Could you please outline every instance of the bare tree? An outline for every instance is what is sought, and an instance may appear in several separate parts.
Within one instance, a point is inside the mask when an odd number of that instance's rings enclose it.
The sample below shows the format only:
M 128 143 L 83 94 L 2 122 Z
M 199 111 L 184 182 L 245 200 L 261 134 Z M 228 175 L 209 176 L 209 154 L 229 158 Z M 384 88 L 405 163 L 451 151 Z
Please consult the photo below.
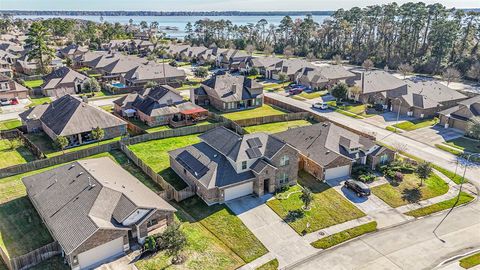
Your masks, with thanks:
M 447 81 L 447 85 L 451 84 L 449 83 L 455 81 L 456 81 L 461 77 L 460 72 L 456 69 L 451 67 L 446 69 L 445 69 L 442 74 L 443 79 L 446 81 Z
M 393 150 L 397 153 L 401 153 L 406 151 L 408 147 L 407 144 L 402 143 L 398 142 L 397 142 L 393 144 L 392 143 Z
M 342 65 L 342 59 L 341 55 L 334 55 L 332 58 L 332 63 L 336 65 Z
M 246 52 L 251 56 L 255 50 L 256 49 L 255 45 L 251 44 L 248 44 L 245 49 Z
M 288 46 L 284 48 L 283 53 L 285 58 L 287 59 L 291 58 L 294 54 L 294 49 L 290 46 Z
M 310 62 L 312 62 L 315 58 L 315 56 L 313 52 L 309 52 L 306 56 L 306 60 Z
M 263 52 L 264 52 L 265 56 L 271 56 L 273 52 L 273 47 L 269 45 L 265 45 Z
M 467 74 L 470 78 L 475 79 L 480 83 L 480 62 L 477 62 L 471 66 Z
M 369 59 L 367 59 L 363 62 L 362 66 L 366 71 L 371 70 L 374 66 L 373 62 Z
M 404 63 L 400 65 L 399 64 L 398 71 L 399 72 L 403 75 L 404 79 L 405 79 L 407 75 L 412 73 L 413 72 L 413 68 L 410 64 L 406 63 Z

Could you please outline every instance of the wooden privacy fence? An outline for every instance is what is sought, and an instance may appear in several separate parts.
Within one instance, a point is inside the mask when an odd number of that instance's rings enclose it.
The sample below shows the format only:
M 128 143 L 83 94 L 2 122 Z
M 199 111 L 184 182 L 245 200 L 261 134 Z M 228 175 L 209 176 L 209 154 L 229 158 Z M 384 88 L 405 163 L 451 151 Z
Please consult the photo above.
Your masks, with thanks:
M 242 127 L 246 127 L 251 126 L 266 124 L 278 122 L 292 121 L 299 120 L 312 120 L 313 118 L 311 114 L 307 112 L 300 112 L 298 113 L 291 113 L 279 115 L 262 116 L 253 118 L 239 120 L 235 121 L 236 123 Z
M 127 145 L 122 142 L 120 144 L 120 148 L 125 155 L 146 174 L 155 182 L 159 184 L 163 188 L 166 193 L 166 198 L 169 200 L 174 200 L 178 202 L 195 195 L 194 189 L 190 187 L 187 187 L 181 190 L 177 190 L 161 176 L 139 158 L 129 149 Z
M 9 139 L 9 140 L 17 138 L 21 140 L 24 146 L 26 146 L 38 159 L 46 158 L 46 155 L 34 144 L 19 130 L 17 129 L 12 129 L 14 130 L 4 131 L 0 131 L 0 139 Z
M 0 254 L 8 269 L 13 270 L 21 270 L 28 269 L 33 266 L 38 264 L 54 256 L 61 254 L 61 249 L 59 244 L 55 241 L 30 252 L 26 254 L 17 257 L 9 258 L 0 247 Z

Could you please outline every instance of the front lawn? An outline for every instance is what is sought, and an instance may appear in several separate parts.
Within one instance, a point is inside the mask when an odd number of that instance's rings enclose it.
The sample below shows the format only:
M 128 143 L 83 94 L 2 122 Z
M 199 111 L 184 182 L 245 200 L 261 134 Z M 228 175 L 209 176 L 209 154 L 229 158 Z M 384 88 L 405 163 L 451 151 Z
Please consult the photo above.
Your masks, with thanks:
M 43 83 L 44 81 L 41 79 L 37 80 L 34 80 L 24 81 L 24 85 L 29 88 L 33 89 L 34 88 L 40 87 Z
M 231 269 L 236 269 L 245 264 L 240 258 L 221 241 L 210 232 L 199 222 L 192 220 L 188 220 L 181 209 L 175 215 L 182 224 L 181 229 L 185 233 L 187 240 L 187 246 L 182 252 L 185 256 L 186 260 L 183 264 L 175 266 L 171 264 L 171 257 L 167 256 L 163 251 L 157 253 L 150 257 L 136 261 L 135 266 L 140 270 L 176 269 L 216 270 Z
M 39 264 L 28 269 L 31 270 L 53 270 L 51 269 L 60 270 L 69 270 L 70 268 L 64 263 L 64 259 L 60 256 L 62 255 L 59 255 L 52 257 L 49 259 L 44 261 Z
M 265 104 L 261 107 L 260 107 L 253 109 L 243 110 L 235 112 L 225 113 L 221 115 L 233 121 L 238 120 L 252 118 L 263 116 L 277 115 L 281 115 L 287 113 L 279 108 L 275 108 L 269 105 Z
M 30 98 L 30 100 L 32 103 L 27 106 L 30 107 L 34 107 L 38 105 L 40 105 L 46 103 L 51 103 L 52 101 L 50 97 L 40 97 L 38 98 Z
M 480 153 L 480 140 L 471 139 L 466 137 L 460 137 L 446 142 L 446 144 L 450 146 L 458 149 L 463 151 L 476 153 Z
M 112 105 L 103 105 L 105 106 L 100 106 L 100 108 L 110 113 L 112 113 L 114 108 L 114 106 Z
M 11 255 L 21 255 L 40 247 L 52 241 L 52 239 L 26 194 L 26 189 L 21 180 L 24 177 L 42 172 L 62 165 L 58 165 L 34 171 L 3 178 L 0 179 L 0 246 Z M 102 157 L 106 156 L 111 158 L 136 177 L 144 184 L 155 192 L 161 191 L 161 187 L 155 183 L 137 167 L 120 151 L 116 150 L 109 153 L 103 153 L 88 157 L 88 159 Z
M 222 205 L 216 204 L 217 205 L 207 206 L 199 197 L 195 196 L 183 201 L 179 204 L 181 208 L 199 222 L 212 233 L 241 258 L 248 263 L 262 256 L 268 252 L 264 246 L 231 210 L 223 204 Z
M 300 94 L 298 95 L 306 99 L 311 99 L 318 98 L 327 94 L 328 94 L 328 91 L 326 90 L 322 91 L 318 91 L 312 92 L 311 93 L 303 92 Z
M 299 185 L 295 185 L 276 195 L 276 199 L 268 201 L 267 205 L 291 226 L 297 233 L 302 234 L 305 229 L 307 234 L 324 228 L 328 227 L 365 216 L 365 214 L 357 208 L 335 190 L 326 184 L 318 181 L 311 176 L 304 172 L 301 172 L 298 179 Z M 302 210 L 303 203 L 300 198 L 301 194 L 302 186 L 310 188 L 313 193 L 314 199 L 311 204 L 311 208 L 308 212 Z M 308 222 L 310 227 L 306 228 Z
M 404 179 L 397 184 L 393 182 L 374 187 L 371 189 L 374 194 L 389 205 L 394 208 L 416 202 L 439 196 L 445 194 L 449 188 L 447 183 L 443 181 L 440 177 L 433 173 L 432 173 L 430 177 L 424 181 L 423 186 L 420 186 L 420 179 L 414 174 L 404 174 Z
M 326 249 L 364 234 L 376 231 L 377 229 L 377 223 L 374 221 L 355 227 L 333 234 L 318 240 L 312 243 L 312 246 L 319 249 Z
M 326 103 L 328 104 L 334 108 L 336 112 L 340 113 L 353 118 L 360 119 L 367 117 L 370 117 L 376 115 L 375 113 L 371 114 L 367 112 L 367 105 L 365 104 L 359 104 L 357 103 L 353 104 L 345 103 L 342 105 L 337 105 L 337 101 L 331 101 Z
M 184 189 L 187 185 L 170 167 L 168 151 L 201 142 L 197 134 L 184 136 L 175 137 L 157 140 L 153 140 L 129 146 L 129 149 L 135 153 L 138 157 L 155 171 L 160 174 L 163 178 L 178 190 Z
M 10 120 L 0 121 L 0 130 L 9 130 L 17 128 L 21 126 L 22 126 L 22 124 L 20 120 L 16 119 L 14 119 Z
M 476 254 L 471 255 L 460 260 L 460 266 L 464 268 L 464 269 L 468 269 L 478 265 L 480 265 L 480 253 L 476 253 Z
M 429 127 L 436 125 L 438 122 L 438 118 L 434 118 L 432 119 L 417 119 L 409 121 L 404 121 L 394 125 L 393 126 L 406 131 L 410 131 L 422 128 Z
M 269 91 L 270 92 L 282 90 L 290 84 L 290 82 L 285 82 L 283 83 L 264 83 L 263 86 L 265 91 Z
M 277 259 L 274 259 L 262 265 L 255 269 L 258 270 L 277 270 L 279 266 L 279 263 Z
M 244 128 L 248 133 L 263 132 L 269 133 L 269 134 L 282 132 L 287 130 L 291 128 L 293 128 L 311 125 L 312 123 L 308 121 L 304 120 L 295 120 L 293 121 L 279 122 L 266 124 L 244 127 Z
M 34 155 L 30 151 L 27 147 L 23 146 L 23 145 L 15 149 L 14 150 L 10 149 L 10 141 L 6 139 L 0 139 L 0 168 L 3 168 L 19 164 L 26 163 L 32 161 L 36 159 Z
M 451 208 L 454 204 L 456 202 L 457 198 L 456 197 L 451 199 L 431 205 L 404 213 L 406 215 L 417 217 L 427 216 L 428 215 Z M 474 198 L 473 196 L 464 192 L 460 192 L 460 198 L 458 203 L 457 206 L 467 203 L 473 200 Z

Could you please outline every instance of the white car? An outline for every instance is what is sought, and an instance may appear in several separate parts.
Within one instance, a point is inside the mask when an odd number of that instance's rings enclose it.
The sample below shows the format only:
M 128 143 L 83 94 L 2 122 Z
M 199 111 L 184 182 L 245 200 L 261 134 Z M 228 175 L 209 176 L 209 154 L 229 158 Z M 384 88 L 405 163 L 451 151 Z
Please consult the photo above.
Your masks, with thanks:
M 312 108 L 317 109 L 324 110 L 328 109 L 328 104 L 324 102 L 319 102 L 312 104 Z

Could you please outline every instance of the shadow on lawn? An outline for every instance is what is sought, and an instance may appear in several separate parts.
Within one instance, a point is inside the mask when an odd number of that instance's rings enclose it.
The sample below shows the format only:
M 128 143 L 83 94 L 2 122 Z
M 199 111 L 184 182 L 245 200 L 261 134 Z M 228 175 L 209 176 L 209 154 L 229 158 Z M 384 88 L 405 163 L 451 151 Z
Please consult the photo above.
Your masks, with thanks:
M 422 194 L 421 190 L 417 187 L 418 188 L 407 188 L 402 191 L 402 199 L 410 203 L 414 203 L 418 202 L 422 198 Z
M 286 222 L 289 223 L 295 222 L 297 220 L 303 218 L 305 214 L 303 210 L 301 209 L 298 209 L 294 210 L 290 210 L 286 216 L 285 219 Z

